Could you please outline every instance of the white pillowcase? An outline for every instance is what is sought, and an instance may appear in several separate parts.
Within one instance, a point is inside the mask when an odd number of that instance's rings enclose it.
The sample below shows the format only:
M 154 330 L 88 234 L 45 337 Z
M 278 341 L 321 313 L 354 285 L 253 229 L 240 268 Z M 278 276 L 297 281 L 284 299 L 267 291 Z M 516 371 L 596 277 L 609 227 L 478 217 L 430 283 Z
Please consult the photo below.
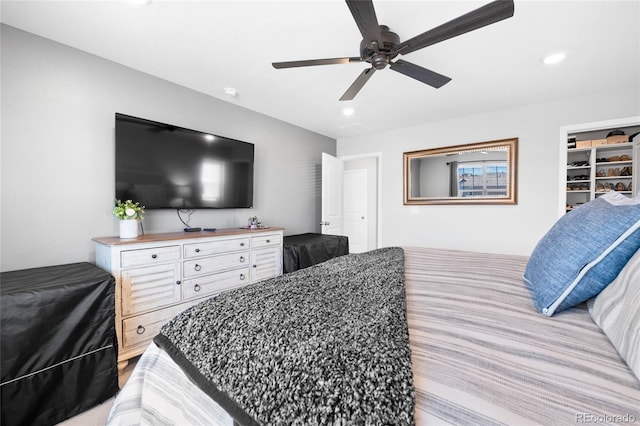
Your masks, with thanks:
M 624 267 L 614 281 L 608 286 L 595 298 L 588 302 L 589 313 L 593 319 L 608 337 L 620 355 L 640 380 L 640 250 L 638 250 Z

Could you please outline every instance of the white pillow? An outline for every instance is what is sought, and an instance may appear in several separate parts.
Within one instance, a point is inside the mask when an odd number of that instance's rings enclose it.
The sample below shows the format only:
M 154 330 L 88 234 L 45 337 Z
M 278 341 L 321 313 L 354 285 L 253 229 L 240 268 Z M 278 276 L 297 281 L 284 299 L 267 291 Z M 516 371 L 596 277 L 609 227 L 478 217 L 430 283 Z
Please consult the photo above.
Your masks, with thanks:
M 593 319 L 608 337 L 620 355 L 640 380 L 640 250 L 638 250 L 620 272 L 617 278 L 596 297 L 588 302 L 589 313 Z

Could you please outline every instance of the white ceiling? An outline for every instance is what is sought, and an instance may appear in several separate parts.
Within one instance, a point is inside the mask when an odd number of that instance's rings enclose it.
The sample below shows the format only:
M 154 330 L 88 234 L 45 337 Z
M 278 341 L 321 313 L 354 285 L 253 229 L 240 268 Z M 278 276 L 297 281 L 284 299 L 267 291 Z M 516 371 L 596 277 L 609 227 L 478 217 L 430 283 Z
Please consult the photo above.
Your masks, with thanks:
M 352 102 L 337 101 L 368 64 L 360 63 L 275 70 L 270 63 L 274 61 L 358 56 L 361 36 L 344 1 L 154 1 L 142 7 L 126 1 L 2 1 L 0 15 L 2 23 L 63 43 L 170 81 L 333 138 L 341 138 L 576 95 L 626 85 L 638 84 L 640 77 L 640 1 L 515 1 L 514 17 L 406 55 L 404 59 L 453 78 L 451 82 L 438 90 L 388 69 L 376 72 Z M 490 2 L 486 1 L 374 1 L 377 19 L 405 40 Z M 567 52 L 567 60 L 554 66 L 543 65 L 540 58 L 555 51 Z M 236 98 L 224 97 L 224 87 L 233 87 L 239 92 Z M 342 109 L 348 105 L 356 111 L 351 117 L 343 116 Z

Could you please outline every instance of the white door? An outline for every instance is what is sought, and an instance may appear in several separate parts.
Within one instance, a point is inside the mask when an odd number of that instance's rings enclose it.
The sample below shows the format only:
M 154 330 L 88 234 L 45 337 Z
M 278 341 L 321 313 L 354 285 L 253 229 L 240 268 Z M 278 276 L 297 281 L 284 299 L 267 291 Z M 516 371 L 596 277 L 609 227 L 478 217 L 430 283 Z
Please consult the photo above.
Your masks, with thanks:
M 344 162 L 338 158 L 322 152 L 322 185 L 321 230 L 322 234 L 343 235 L 343 180 Z
M 344 172 L 344 235 L 348 236 L 349 240 L 349 251 L 352 253 L 360 253 L 368 250 L 368 222 L 367 213 L 368 199 L 367 188 L 368 176 L 366 168 L 365 169 L 349 170 Z

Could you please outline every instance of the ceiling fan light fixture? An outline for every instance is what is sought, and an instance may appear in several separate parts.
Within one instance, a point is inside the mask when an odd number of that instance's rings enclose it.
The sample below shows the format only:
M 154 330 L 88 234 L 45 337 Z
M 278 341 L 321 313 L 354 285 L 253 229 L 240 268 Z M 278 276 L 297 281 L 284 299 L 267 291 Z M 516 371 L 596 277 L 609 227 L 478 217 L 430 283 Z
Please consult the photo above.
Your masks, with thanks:
M 549 65 L 556 64 L 562 61 L 566 58 L 566 54 L 562 52 L 558 52 L 549 55 L 543 58 L 542 61 L 544 64 Z

